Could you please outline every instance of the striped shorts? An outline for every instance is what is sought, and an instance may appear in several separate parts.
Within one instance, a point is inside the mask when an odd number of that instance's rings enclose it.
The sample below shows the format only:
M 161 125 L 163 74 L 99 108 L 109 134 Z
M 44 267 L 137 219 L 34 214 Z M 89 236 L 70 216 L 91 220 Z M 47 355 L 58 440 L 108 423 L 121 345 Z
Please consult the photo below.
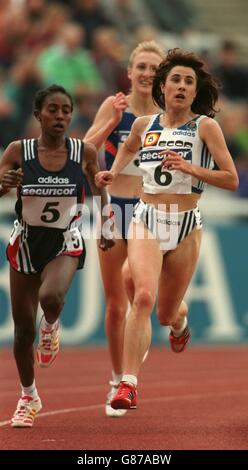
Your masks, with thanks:
M 175 249 L 193 230 L 195 228 L 199 231 L 202 227 L 202 223 L 200 211 L 198 207 L 192 209 L 187 211 L 179 212 L 167 212 L 158 210 L 152 206 L 140 200 L 138 204 L 135 206 L 133 216 L 133 222 L 137 224 L 141 222 L 149 229 L 148 238 L 159 240 L 161 251 L 167 251 Z
M 76 221 L 71 223 L 71 226 L 64 230 L 62 229 L 30 226 L 23 221 L 16 220 L 9 241 L 6 252 L 8 261 L 13 269 L 24 274 L 34 274 L 41 273 L 45 266 L 56 257 L 61 256 L 69 256 L 78 258 L 78 269 L 83 269 L 86 253 L 85 244 L 81 233 L 79 229 L 76 225 Z

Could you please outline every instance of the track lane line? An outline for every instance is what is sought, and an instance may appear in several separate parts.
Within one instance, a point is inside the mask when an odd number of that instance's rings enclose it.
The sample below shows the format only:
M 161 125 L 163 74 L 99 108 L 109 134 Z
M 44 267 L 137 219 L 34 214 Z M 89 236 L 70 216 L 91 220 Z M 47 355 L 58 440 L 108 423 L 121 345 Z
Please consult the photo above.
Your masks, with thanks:
M 169 402 L 179 400 L 190 400 L 206 398 L 207 399 L 219 397 L 225 397 L 237 395 L 239 396 L 241 395 L 245 396 L 248 395 L 248 390 L 247 392 L 233 391 L 229 391 L 225 392 L 219 392 L 204 394 L 193 394 L 176 396 L 151 398 L 143 399 L 139 400 L 139 403 L 145 403 L 158 402 L 156 403 L 165 402 Z M 82 411 L 89 411 L 104 408 L 106 404 L 98 404 L 96 405 L 92 405 L 80 407 L 67 408 L 63 409 L 50 411 L 42 413 L 37 414 L 35 419 L 62 414 L 79 412 Z M 11 420 L 7 420 L 0 422 L 0 427 L 3 427 L 11 423 Z

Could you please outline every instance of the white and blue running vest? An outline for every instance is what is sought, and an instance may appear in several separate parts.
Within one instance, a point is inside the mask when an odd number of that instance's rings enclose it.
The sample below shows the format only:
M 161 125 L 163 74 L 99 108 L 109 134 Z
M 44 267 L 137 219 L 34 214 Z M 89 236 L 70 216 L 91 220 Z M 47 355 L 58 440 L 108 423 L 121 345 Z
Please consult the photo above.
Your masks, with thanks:
M 189 175 L 177 170 L 171 170 L 161 167 L 161 163 L 165 156 L 159 153 L 166 148 L 169 148 L 177 153 L 190 163 L 206 168 L 212 169 L 214 165 L 213 159 L 206 145 L 201 139 L 199 135 L 199 122 L 207 116 L 201 115 L 196 117 L 185 124 L 177 128 L 167 128 L 160 125 L 160 113 L 152 116 L 142 136 L 142 148 L 140 154 L 140 163 L 139 167 L 143 175 L 143 191 L 146 193 L 156 194 L 161 193 L 181 194 L 200 193 L 204 190 L 204 182 L 198 180 Z

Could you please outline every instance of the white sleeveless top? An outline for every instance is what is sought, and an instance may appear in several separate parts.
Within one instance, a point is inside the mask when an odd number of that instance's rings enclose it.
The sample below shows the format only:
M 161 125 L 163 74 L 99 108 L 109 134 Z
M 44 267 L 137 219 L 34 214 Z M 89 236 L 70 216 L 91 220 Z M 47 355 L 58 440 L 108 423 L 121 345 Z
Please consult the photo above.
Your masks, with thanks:
M 170 170 L 161 167 L 161 162 L 165 157 L 159 153 L 165 148 L 169 148 L 180 155 L 190 163 L 198 165 L 202 167 L 212 169 L 214 165 L 213 159 L 205 143 L 200 139 L 199 132 L 199 122 L 207 116 L 203 115 L 197 116 L 193 119 L 178 128 L 170 128 L 162 127 L 159 122 L 161 114 L 157 114 L 152 116 L 142 136 L 142 147 L 140 153 L 140 163 L 139 167 L 143 175 L 143 189 L 145 193 L 157 194 L 160 193 L 185 194 L 189 194 L 193 192 L 200 193 L 204 190 L 205 183 L 193 177 L 178 170 Z

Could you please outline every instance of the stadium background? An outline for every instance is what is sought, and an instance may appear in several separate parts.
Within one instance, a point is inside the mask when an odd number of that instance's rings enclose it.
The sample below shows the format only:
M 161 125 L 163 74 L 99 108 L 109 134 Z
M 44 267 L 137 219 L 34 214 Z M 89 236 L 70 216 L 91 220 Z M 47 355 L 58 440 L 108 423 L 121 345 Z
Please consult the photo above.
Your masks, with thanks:
M 66 85 L 74 96 L 76 104 L 75 115 L 71 130 L 73 136 L 83 137 L 99 104 L 106 95 L 121 89 L 127 92 L 129 84 L 124 80 L 127 56 L 131 48 L 141 40 L 155 38 L 166 48 L 182 46 L 200 53 L 212 71 L 224 79 L 218 117 L 235 160 L 241 179 L 241 189 L 234 194 L 210 188 L 203 195 L 201 205 L 205 228 L 200 260 L 197 271 L 188 293 L 192 331 L 192 342 L 198 344 L 240 344 L 248 342 L 248 308 L 247 295 L 248 261 L 247 239 L 248 227 L 248 116 L 247 20 L 248 6 L 246 0 L 232 1 L 175 0 L 171 1 L 84 0 L 49 2 L 42 0 L 15 1 L 0 2 L 0 130 L 0 148 L 4 148 L 13 139 L 38 135 L 38 129 L 32 117 L 31 103 L 35 90 L 48 83 L 59 82 L 52 65 L 54 49 L 65 40 L 64 33 L 68 24 L 77 24 L 82 30 L 80 46 L 82 52 L 93 65 L 91 77 L 74 76 L 68 83 L 61 70 L 61 83 Z M 95 243 L 94 239 L 86 241 L 88 254 L 85 269 L 77 275 L 70 290 L 62 316 L 62 344 L 69 346 L 80 345 L 105 344 L 104 319 L 104 302 Z M 8 268 L 5 257 L 5 249 L 13 219 L 14 196 L 1 198 L 0 205 L 0 346 L 12 344 L 13 330 L 9 299 Z M 155 313 L 153 319 L 153 345 L 167 342 L 167 330 L 158 326 Z M 230 60 L 230 50 L 233 62 L 227 66 L 223 61 Z M 7 29 L 11 16 L 13 28 Z M 229 59 L 223 56 L 223 51 L 229 53 Z M 13 41 L 14 33 L 20 42 Z M 106 74 L 111 65 L 111 75 Z M 229 87 L 237 81 L 237 87 Z

